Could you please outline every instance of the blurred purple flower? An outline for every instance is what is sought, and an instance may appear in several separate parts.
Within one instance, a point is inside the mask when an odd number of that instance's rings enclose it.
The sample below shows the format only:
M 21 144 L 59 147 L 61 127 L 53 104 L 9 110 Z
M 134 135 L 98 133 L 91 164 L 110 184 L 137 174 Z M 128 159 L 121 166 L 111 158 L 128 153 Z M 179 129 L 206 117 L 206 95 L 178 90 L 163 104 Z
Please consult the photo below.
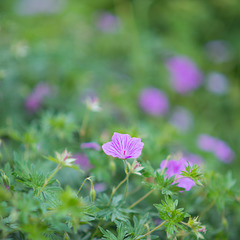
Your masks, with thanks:
M 214 148 L 216 143 L 216 139 L 213 137 L 209 135 L 205 134 L 200 134 L 202 135 L 199 135 L 197 140 L 197 144 L 200 149 L 204 151 L 209 152 L 213 151 Z
M 179 131 L 184 132 L 185 132 L 192 128 L 193 124 L 193 117 L 191 113 L 191 112 L 186 109 L 182 107 L 176 107 L 176 108 L 173 113 L 170 119 L 170 124 L 171 124 L 176 127 Z
M 221 95 L 221 94 L 225 94 L 228 90 L 228 81 L 225 75 L 222 74 L 217 72 L 211 72 L 207 77 L 207 84 L 206 86 L 209 91 L 213 93 Z
M 97 192 L 102 192 L 106 190 L 107 189 L 107 185 L 104 183 L 96 183 L 95 185 L 94 183 L 94 188 L 96 191 Z
M 119 27 L 119 19 L 115 16 L 114 15 L 107 12 L 104 12 L 100 14 L 97 21 L 97 26 L 100 30 L 104 32 L 113 33 L 117 31 Z
M 81 169 L 84 169 L 82 170 L 86 171 L 94 167 L 90 162 L 87 156 L 87 155 L 79 153 L 78 153 L 73 156 L 71 157 L 75 159 L 76 159 L 75 162 L 75 164 L 79 165 Z
M 85 148 L 89 148 L 93 149 L 97 151 L 99 151 L 101 148 L 99 144 L 95 142 L 88 142 L 86 143 L 82 143 L 80 146 L 80 148 L 84 149 Z
M 235 156 L 235 155 L 231 148 L 223 141 L 219 139 L 205 134 L 200 134 L 197 140 L 197 144 L 200 149 L 204 151 L 213 153 L 219 160 L 225 163 L 229 163 L 232 162 Z
M 64 7 L 66 1 L 64 0 L 22 0 L 18 2 L 17 8 L 16 10 L 18 14 L 23 15 L 34 15 L 43 13 L 47 13 L 49 14 L 61 11 Z
M 205 47 L 207 56 L 208 56 L 210 60 L 216 63 L 222 63 L 228 61 L 231 57 L 231 56 L 228 43 L 223 40 L 214 40 L 216 41 L 211 41 L 207 43 Z
M 167 96 L 161 91 L 156 88 L 146 88 L 142 90 L 139 97 L 139 104 L 142 109 L 142 110 L 151 115 L 155 116 L 159 116 L 163 115 L 167 113 L 169 109 L 169 104 Z
M 38 111 L 41 106 L 42 102 L 45 97 L 50 95 L 51 91 L 50 92 L 50 87 L 45 83 L 39 83 L 34 89 L 30 95 L 26 98 L 25 102 L 25 106 L 28 111 L 33 112 Z
M 204 163 L 204 159 L 200 156 L 195 154 L 190 153 L 186 153 L 185 152 L 184 157 L 186 160 L 187 161 L 190 163 L 195 164 L 200 166 Z
M 217 141 L 214 151 L 215 156 L 221 161 L 226 162 L 224 163 L 228 163 L 232 162 L 235 156 L 234 152 L 232 150 L 225 142 L 221 140 L 217 140 Z
M 196 185 L 194 181 L 192 179 L 180 176 L 182 170 L 183 171 L 184 171 L 186 166 L 188 166 L 188 163 L 184 158 L 179 159 L 181 160 L 168 160 L 170 161 L 165 160 L 161 162 L 160 169 L 162 169 L 167 168 L 166 173 L 169 177 L 175 175 L 175 179 L 178 179 L 173 183 L 178 183 L 178 186 L 186 189 L 185 190 L 185 191 L 189 191 L 194 185 Z M 190 162 L 189 164 L 192 165 Z
M 131 136 L 127 134 L 122 134 L 114 132 L 112 139 L 112 141 L 104 144 L 102 146 L 103 151 L 108 155 L 119 158 L 119 159 L 138 158 L 141 154 L 144 143 L 142 143 L 140 138 L 131 138 Z
M 201 72 L 196 65 L 192 60 L 186 57 L 182 56 L 177 56 L 171 58 L 167 60 L 166 65 L 170 73 L 170 80 L 173 87 L 177 92 L 181 94 L 185 94 L 189 92 L 194 90 L 200 86 L 202 82 L 202 74 Z

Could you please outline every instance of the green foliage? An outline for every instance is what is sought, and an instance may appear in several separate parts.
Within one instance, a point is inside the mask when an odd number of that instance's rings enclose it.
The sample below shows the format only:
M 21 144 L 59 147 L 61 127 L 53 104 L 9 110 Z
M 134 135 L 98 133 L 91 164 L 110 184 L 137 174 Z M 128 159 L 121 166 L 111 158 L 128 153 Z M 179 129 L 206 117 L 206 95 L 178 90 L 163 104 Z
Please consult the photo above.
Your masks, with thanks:
M 126 220 L 130 217 L 127 215 L 133 211 L 126 208 L 121 207 L 122 203 L 122 195 L 120 195 L 113 197 L 112 201 L 110 206 L 108 206 L 108 200 L 109 202 L 107 195 L 102 195 L 104 196 L 97 201 L 101 204 L 99 204 L 99 208 L 100 210 L 97 214 L 99 218 L 103 218 L 105 220 L 111 220 L 113 223 L 115 220 L 128 221 Z
M 240 235 L 240 192 L 239 187 L 240 123 L 239 52 L 240 0 L 183 1 L 155 0 L 108 0 L 36 1 L 20 0 L 16 1 L 0 1 L 0 202 L 0 239 L 7 240 L 96 240 L 105 239 L 116 240 L 185 239 L 237 240 Z M 126 159 L 130 177 L 127 182 L 121 160 L 107 157 L 101 150 L 80 147 L 82 143 L 95 142 L 101 145 L 109 141 L 113 132 L 127 133 L 142 140 L 144 146 L 141 156 L 135 160 Z M 169 57 L 180 55 L 191 59 L 203 76 L 202 84 L 196 89 L 184 94 L 176 92 L 172 85 L 172 77 L 166 64 Z M 142 109 L 139 103 L 140 93 L 147 87 L 159 89 L 167 96 L 169 109 L 166 115 L 157 116 L 149 114 Z M 184 156 L 190 163 L 178 176 L 169 177 L 166 170 L 159 170 L 161 162 L 170 155 L 175 161 Z M 205 133 L 222 140 L 213 152 L 201 149 L 198 144 L 198 136 Z M 189 178 L 197 184 L 187 192 L 177 184 L 177 180 Z M 190 117 L 189 124 L 184 125 L 186 118 L 174 119 L 177 108 L 184 108 Z M 50 91 L 40 99 L 35 89 L 43 83 Z M 190 161 L 190 154 L 201 160 L 197 166 Z M 80 157 L 76 163 L 70 154 L 84 156 L 85 162 Z M 220 79 L 211 81 L 211 73 L 217 73 Z M 182 77 L 186 80 L 190 71 L 186 70 Z M 222 148 L 223 141 L 228 143 L 229 148 Z M 222 86 L 225 92 L 217 92 Z M 92 102 L 90 96 L 98 96 Z M 231 162 L 233 155 L 236 160 Z
M 183 211 L 185 209 L 181 208 L 177 209 L 178 204 L 178 200 L 173 201 L 173 199 L 169 198 L 165 198 L 165 201 L 161 201 L 161 204 L 156 204 L 154 205 L 157 209 L 159 211 L 159 215 L 162 220 L 166 221 L 165 227 L 166 225 L 166 230 L 168 237 L 169 238 L 176 237 L 176 235 L 179 231 L 180 230 L 184 230 L 185 228 L 180 224 L 183 219 L 189 216 L 189 214 L 188 214 Z
M 190 178 L 198 185 L 202 186 L 201 180 L 203 179 L 203 174 L 201 170 L 200 166 L 194 164 L 191 166 L 188 162 L 188 166 L 185 169 L 185 171 L 182 171 L 181 175 L 184 177 L 186 177 Z

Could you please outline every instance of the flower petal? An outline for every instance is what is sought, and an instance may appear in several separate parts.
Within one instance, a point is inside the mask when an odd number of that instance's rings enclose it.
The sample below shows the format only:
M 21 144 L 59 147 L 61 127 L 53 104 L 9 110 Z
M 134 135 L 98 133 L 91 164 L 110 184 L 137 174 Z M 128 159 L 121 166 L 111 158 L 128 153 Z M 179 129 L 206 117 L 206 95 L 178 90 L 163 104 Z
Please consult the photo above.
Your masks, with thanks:
M 105 153 L 105 154 L 109 155 L 113 157 L 116 157 L 121 158 L 121 154 L 120 149 L 116 148 L 114 144 L 112 143 L 114 142 L 109 142 L 104 144 L 103 143 L 102 148 Z
M 114 132 L 112 139 L 112 141 L 115 146 L 120 152 L 121 154 L 122 150 L 127 150 L 128 142 L 130 141 L 131 137 L 129 134 L 122 134 Z
M 140 138 L 131 138 L 128 144 L 127 152 L 128 154 L 128 158 L 138 158 L 141 154 L 144 144 L 145 143 L 142 143 Z

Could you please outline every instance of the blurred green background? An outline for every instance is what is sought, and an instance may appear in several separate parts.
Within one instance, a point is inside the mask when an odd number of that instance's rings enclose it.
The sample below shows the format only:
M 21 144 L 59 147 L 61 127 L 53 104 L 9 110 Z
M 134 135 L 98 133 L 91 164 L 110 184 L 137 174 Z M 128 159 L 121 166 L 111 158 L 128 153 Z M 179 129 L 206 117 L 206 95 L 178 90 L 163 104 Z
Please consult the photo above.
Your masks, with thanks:
M 236 0 L 170 0 L 90 0 L 67 0 L 30 0 L 8 1 L 1 0 L 0 5 L 0 123 L 0 137 L 8 140 L 9 146 L 16 151 L 27 148 L 40 149 L 43 155 L 67 147 L 74 152 L 79 152 L 79 142 L 95 141 L 102 143 L 109 139 L 114 131 L 141 137 L 145 143 L 142 159 L 152 161 L 157 168 L 161 162 L 169 153 L 188 152 L 201 155 L 207 168 L 225 172 L 231 168 L 235 177 L 239 177 L 240 115 L 240 29 L 240 2 Z M 200 87 L 186 94 L 180 94 L 173 89 L 170 82 L 170 76 L 165 63 L 169 57 L 179 55 L 190 58 L 202 72 L 204 78 Z M 139 107 L 138 100 L 140 92 L 147 87 L 159 88 L 169 98 L 169 112 L 163 116 L 152 116 L 147 114 Z M 230 164 L 221 163 L 213 154 L 199 150 L 196 141 L 201 133 L 209 134 L 226 142 L 235 153 L 235 160 Z M 47 84 L 52 92 L 44 98 L 38 110 L 33 112 L 26 110 L 26 100 L 39 83 Z M 86 113 L 86 107 L 83 100 L 91 93 L 98 97 L 102 110 L 97 113 L 90 113 L 85 135 L 81 138 L 77 134 Z M 172 115 L 177 106 L 187 109 L 192 117 L 191 126 L 185 131 L 179 131 L 170 123 Z M 221 95 L 209 90 L 208 76 L 213 71 L 223 75 L 227 82 L 227 87 Z

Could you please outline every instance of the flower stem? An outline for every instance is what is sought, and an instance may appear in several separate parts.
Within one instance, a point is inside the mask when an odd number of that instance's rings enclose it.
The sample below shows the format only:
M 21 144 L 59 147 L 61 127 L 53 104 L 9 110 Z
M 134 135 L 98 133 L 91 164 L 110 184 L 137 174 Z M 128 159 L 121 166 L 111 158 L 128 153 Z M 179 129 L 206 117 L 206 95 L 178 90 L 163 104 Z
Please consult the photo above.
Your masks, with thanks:
M 109 206 L 111 201 L 113 197 L 113 196 L 120 186 L 127 180 L 127 175 L 117 186 L 116 188 L 113 188 L 112 193 L 111 195 L 107 206 Z
M 49 177 L 47 180 L 46 179 L 44 184 L 36 196 L 39 196 L 40 194 L 46 186 L 48 183 L 52 178 L 52 177 L 63 167 L 59 164 L 54 171 Z
M 85 179 L 81 185 L 77 193 L 77 195 L 78 195 L 84 185 L 87 180 L 89 180 L 89 177 L 85 178 Z
M 159 225 L 150 231 L 145 234 L 139 238 L 137 238 L 137 240 L 141 239 L 147 236 L 158 229 L 166 223 L 168 221 L 165 221 L 163 222 Z
M 127 196 L 128 186 L 129 173 L 127 167 L 126 160 L 123 160 L 124 162 L 126 177 L 126 187 L 124 196 L 124 200 L 125 200 Z
M 80 137 L 84 137 L 88 121 L 90 112 L 91 111 L 87 108 L 83 118 L 82 124 L 79 132 L 80 136 Z
M 134 207 L 139 203 L 150 195 L 155 189 L 153 189 L 150 191 L 138 200 L 129 207 L 129 209 L 133 208 Z
M 202 213 L 198 216 L 201 217 L 213 207 L 216 202 L 216 199 L 215 199 L 201 212 Z
M 124 199 L 126 199 L 128 186 L 128 179 L 130 174 L 127 170 L 127 165 L 125 159 L 124 162 L 126 176 L 117 186 L 116 188 L 113 188 L 112 193 L 111 195 L 108 203 L 107 206 L 109 206 L 114 194 L 115 194 L 115 193 L 119 188 L 121 185 L 127 181 L 126 190 L 125 189 Z

